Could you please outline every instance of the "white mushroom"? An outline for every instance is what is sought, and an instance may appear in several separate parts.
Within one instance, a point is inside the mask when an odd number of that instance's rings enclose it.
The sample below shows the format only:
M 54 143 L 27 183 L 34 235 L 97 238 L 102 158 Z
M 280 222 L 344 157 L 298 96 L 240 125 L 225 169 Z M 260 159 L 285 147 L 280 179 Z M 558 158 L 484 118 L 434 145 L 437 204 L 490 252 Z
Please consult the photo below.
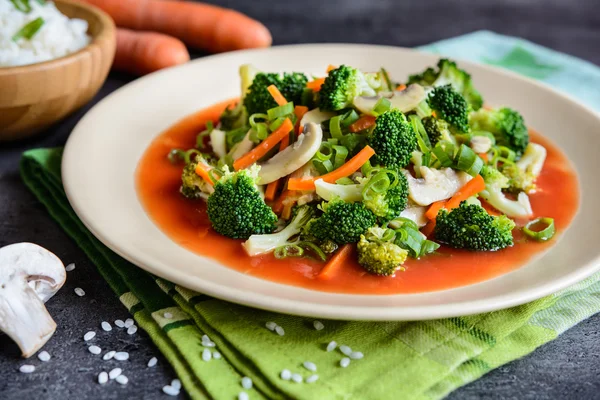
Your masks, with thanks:
M 409 205 L 406 209 L 401 212 L 400 217 L 406 218 L 411 220 L 416 223 L 419 227 L 423 227 L 427 224 L 429 220 L 425 217 L 425 213 L 428 209 L 426 207 L 415 205 Z
M 437 201 L 447 199 L 454 195 L 462 186 L 473 178 L 464 172 L 455 172 L 452 168 L 432 169 L 425 167 L 420 167 L 420 173 L 422 178 L 418 179 L 411 176 L 410 174 L 406 173 L 409 186 L 409 198 L 418 205 L 425 206 L 429 205 Z
M 372 111 L 378 101 L 383 97 L 387 98 L 390 102 L 392 108 L 396 108 L 403 112 L 407 112 L 416 108 L 420 102 L 426 98 L 426 93 L 423 87 L 417 84 L 412 84 L 402 91 L 386 92 L 381 92 L 376 96 L 371 96 L 367 97 L 361 96 L 354 98 L 353 104 L 357 109 L 363 113 L 372 115 Z
M 226 132 L 216 128 L 211 131 L 210 136 L 210 141 L 212 149 L 216 156 L 220 158 L 226 155 Z
M 304 126 L 309 123 L 321 124 L 323 122 L 332 118 L 337 115 L 334 112 L 322 111 L 318 108 L 314 109 L 309 111 L 305 113 L 300 122 L 300 126 Z
M 290 174 L 308 163 L 318 150 L 321 144 L 323 136 L 323 132 L 321 126 L 315 123 L 308 123 L 304 128 L 303 133 L 293 145 L 288 147 L 260 165 L 261 167 L 259 174 L 259 184 L 264 185 L 270 183 Z
M 20 348 L 24 357 L 29 357 L 40 349 L 54 333 L 56 325 L 44 306 L 44 302 L 53 296 L 64 284 L 66 277 L 66 273 L 63 263 L 54 254 L 39 246 L 31 243 L 19 243 L 0 248 L 0 329 L 15 341 Z
M 538 144 L 533 143 L 529 143 L 526 148 L 520 160 L 516 162 L 516 166 L 523 171 L 531 174 L 534 178 L 534 179 L 538 177 L 543 167 L 547 154 L 547 150 L 542 146 Z

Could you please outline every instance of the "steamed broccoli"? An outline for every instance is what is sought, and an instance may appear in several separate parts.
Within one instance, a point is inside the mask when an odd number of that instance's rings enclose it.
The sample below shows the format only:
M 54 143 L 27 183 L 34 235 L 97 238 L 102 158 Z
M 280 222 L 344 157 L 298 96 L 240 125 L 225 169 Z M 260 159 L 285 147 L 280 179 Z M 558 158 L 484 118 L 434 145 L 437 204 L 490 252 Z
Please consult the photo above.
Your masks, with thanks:
M 339 199 L 335 199 L 327 203 L 324 203 L 322 207 L 324 212 L 321 216 L 311 222 L 307 228 L 309 234 L 322 241 L 331 240 L 338 244 L 355 243 L 360 239 L 360 235 L 376 223 L 376 216 L 361 203 L 347 203 Z
M 524 218 L 532 215 L 533 211 L 527 194 L 523 192 L 519 193 L 517 200 L 513 200 L 506 197 L 502 190 L 509 188 L 510 182 L 509 178 L 496 169 L 490 166 L 484 166 L 480 172 L 486 184 L 485 190 L 481 191 L 479 195 L 492 206 L 503 213 L 513 218 L 520 217 Z
M 454 89 L 462 95 L 471 106 L 473 110 L 477 110 L 481 108 L 483 104 L 483 99 L 480 93 L 474 88 L 470 74 L 458 67 L 455 62 L 447 59 L 440 59 L 437 65 L 438 69 L 428 68 L 420 74 L 411 75 L 407 84 L 416 83 L 426 86 L 441 86 L 451 84 Z
M 505 146 L 511 149 L 519 156 L 524 152 L 529 142 L 529 134 L 523 118 L 520 113 L 510 108 L 505 107 L 497 109 L 483 109 L 471 114 L 470 124 L 473 129 L 487 131 L 491 132 L 495 136 L 497 145 Z
M 520 160 L 513 164 L 503 164 L 502 171 L 509 179 L 509 187 L 511 191 L 524 191 L 527 193 L 534 191 L 536 187 L 535 182 L 542 170 L 547 154 L 547 150 L 541 145 L 533 143 L 529 143 L 523 155 Z
M 454 140 L 449 129 L 449 126 L 447 122 L 441 119 L 436 118 L 432 116 L 428 116 L 421 120 L 429 139 L 430 143 L 434 146 L 440 141 L 445 141 L 454 142 Z
M 451 127 L 460 132 L 470 132 L 469 119 L 469 105 L 461 94 L 454 90 L 451 85 L 443 86 L 434 88 L 428 97 L 428 103 L 432 110 L 436 112 L 437 117 L 447 121 Z
M 288 102 L 292 102 L 297 105 L 301 104 L 302 95 L 308 79 L 303 73 L 284 73 L 282 77 L 276 73 L 258 73 L 254 78 L 243 100 L 243 103 L 249 115 L 257 113 L 265 113 L 272 108 L 277 107 L 277 104 L 267 89 L 271 85 L 275 85 Z
M 468 249 L 478 251 L 493 251 L 502 249 L 513 245 L 512 229 L 515 227 L 515 223 L 510 219 L 504 215 L 496 217 L 489 214 L 483 207 L 473 204 L 469 205 L 465 200 L 458 207 L 449 212 L 443 209 L 438 213 L 434 232 L 436 239 L 447 244 L 451 247 Z
M 254 234 L 271 233 L 275 228 L 277 217 L 269 206 L 263 200 L 256 184 L 260 167 L 255 164 L 252 168 L 230 173 L 227 167 L 224 174 L 217 182 L 214 187 L 214 192 L 207 199 L 207 212 L 214 230 L 222 235 L 233 238 L 241 238 L 246 239 Z
M 383 276 L 388 276 L 392 275 L 400 268 L 407 258 L 409 252 L 394 243 L 394 235 L 387 235 L 388 230 L 378 227 L 371 227 L 365 234 L 360 236 L 360 240 L 357 245 L 358 255 L 358 261 L 361 266 L 370 273 Z M 390 240 L 385 240 L 384 236 L 390 236 Z
M 502 172 L 508 179 L 508 184 L 507 186 L 509 191 L 516 193 L 523 191 L 527 193 L 534 191 L 536 187 L 535 182 L 536 177 L 531 173 L 518 167 L 516 164 L 504 164 L 502 167 Z
M 214 188 L 197 174 L 195 172 L 198 162 L 208 163 L 201 157 L 197 156 L 195 160 L 189 163 L 184 167 L 181 178 L 182 184 L 180 188 L 180 193 L 187 198 L 192 199 L 205 198 L 213 192 L 214 192 Z
M 363 74 L 360 70 L 344 65 L 342 65 L 336 69 L 330 71 L 319 91 L 319 105 L 320 109 L 330 111 L 336 111 L 341 110 L 350 106 L 354 98 L 358 96 L 374 96 L 376 92 L 381 86 L 381 81 L 377 74 Z
M 250 256 L 254 256 L 272 251 L 278 247 L 293 244 L 298 241 L 290 241 L 293 237 L 298 235 L 301 231 L 305 224 L 309 222 L 314 215 L 314 211 L 312 207 L 305 205 L 304 206 L 298 207 L 293 218 L 289 224 L 279 232 L 266 234 L 251 235 L 248 240 L 243 243 L 243 247 Z
M 417 143 L 417 138 L 411 123 L 407 119 L 403 113 L 396 109 L 392 109 L 383 113 L 376 118 L 376 124 L 374 129 L 367 139 L 368 143 L 375 151 L 375 162 L 383 165 L 389 168 L 402 168 L 409 164 L 412 152 L 416 149 Z

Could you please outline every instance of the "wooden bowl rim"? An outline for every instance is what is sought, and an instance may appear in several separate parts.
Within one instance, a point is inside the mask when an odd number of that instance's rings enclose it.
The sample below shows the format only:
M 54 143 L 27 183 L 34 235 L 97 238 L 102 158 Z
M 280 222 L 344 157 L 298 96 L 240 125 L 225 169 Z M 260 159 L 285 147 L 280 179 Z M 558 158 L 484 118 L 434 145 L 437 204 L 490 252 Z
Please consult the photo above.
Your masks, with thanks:
M 97 34 L 93 35 L 91 42 L 87 45 L 76 52 L 57 58 L 37 63 L 10 67 L 0 67 L 0 77 L 5 76 L 9 76 L 22 73 L 51 69 L 63 66 L 69 63 L 74 62 L 81 57 L 81 55 L 89 51 L 90 46 L 94 45 L 106 40 L 116 41 L 116 27 L 112 18 L 102 10 L 92 5 L 87 4 L 72 0 L 52 0 L 56 4 L 65 4 L 82 9 L 92 14 L 98 18 L 100 22 L 100 30 Z

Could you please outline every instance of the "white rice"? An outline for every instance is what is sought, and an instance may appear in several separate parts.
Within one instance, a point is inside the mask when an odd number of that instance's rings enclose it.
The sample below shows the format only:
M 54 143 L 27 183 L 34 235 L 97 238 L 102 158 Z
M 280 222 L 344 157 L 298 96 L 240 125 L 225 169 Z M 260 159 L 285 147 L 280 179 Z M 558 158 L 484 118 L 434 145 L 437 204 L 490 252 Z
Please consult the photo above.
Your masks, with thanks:
M 173 387 L 169 385 L 167 385 L 162 388 L 162 389 L 164 393 L 170 396 L 178 396 L 180 392 L 180 390 Z
M 317 320 L 316 319 L 313 323 L 314 328 L 319 331 L 321 330 L 325 327 L 323 323 Z
M 61 13 L 52 2 L 48 0 L 43 6 L 36 1 L 29 1 L 31 9 L 28 13 L 18 10 L 10 0 L 0 0 L 0 67 L 5 67 L 37 63 L 61 57 L 75 52 L 88 45 L 92 39 L 87 35 L 88 25 L 87 21 L 80 19 L 70 19 Z M 16 41 L 12 39 L 24 26 L 40 17 L 44 20 L 44 23 L 31 39 L 21 38 Z
M 327 352 L 331 352 L 332 351 L 336 348 L 337 344 L 335 341 L 332 341 L 327 345 L 326 350 Z
M 50 354 L 46 351 L 43 351 L 38 354 L 38 359 L 43 362 L 46 362 L 50 360 L 51 358 Z
M 116 351 L 109 351 L 103 356 L 103 360 L 107 361 L 108 360 L 112 359 L 116 353 Z
M 101 348 L 97 346 L 93 345 L 89 347 L 88 346 L 88 350 L 91 354 L 98 355 L 101 353 Z
M 291 380 L 296 383 L 302 383 L 303 381 L 303 377 L 299 374 L 295 373 L 291 375 Z
M 291 379 L 292 373 L 287 369 L 285 369 L 281 371 L 280 375 L 281 379 L 286 380 L 286 381 Z
M 78 287 L 74 289 L 74 292 L 80 297 L 86 296 L 85 295 L 85 291 L 82 289 Z M 1 49 L 0 51 L 1 53 Z
M 211 360 L 212 356 L 212 354 L 210 350 L 205 348 L 202 353 L 202 357 L 203 361 L 207 362 Z
M 103 330 L 108 332 L 112 330 L 112 328 L 111 324 L 106 321 L 103 321 L 101 324 L 101 326 Z
M 120 328 L 124 328 L 125 327 L 125 323 L 122 320 L 118 319 L 114 321 L 115 325 Z
M 108 382 L 108 377 L 109 379 L 107 372 L 103 371 L 98 376 L 98 383 L 100 384 L 104 384 Z
M 115 380 L 116 382 L 122 385 L 126 385 L 128 382 L 128 378 L 124 375 L 120 375 L 115 378 Z
M 317 367 L 314 363 L 309 361 L 305 361 L 303 364 L 304 368 L 305 368 L 310 371 L 314 372 L 317 371 Z
M 129 359 L 129 354 L 126 352 L 118 352 L 114 354 L 114 359 L 118 361 L 125 361 Z
M 252 388 L 253 387 L 253 383 L 252 379 L 246 376 L 241 379 L 241 385 L 244 389 L 248 390 Z
M 127 334 L 129 335 L 132 335 L 136 333 L 138 329 L 136 325 L 134 325 L 130 326 L 127 330 Z
M 212 356 L 215 359 L 221 359 L 222 356 L 221 355 L 219 352 L 215 351 Z
M 239 393 L 237 399 L 240 400 L 249 400 L 249 396 L 245 391 L 244 393 L 243 391 Z
M 96 333 L 94 331 L 90 331 L 86 333 L 85 332 L 84 338 L 83 336 L 84 341 L 88 341 L 92 339 L 96 336 Z
M 174 389 L 180 390 L 182 386 L 181 381 L 178 379 L 173 379 L 171 383 L 171 387 L 176 388 Z
M 33 373 L 35 370 L 35 366 L 26 364 L 20 366 L 19 371 L 22 373 Z
M 339 348 L 342 353 L 347 356 L 348 356 L 352 353 L 352 349 L 350 347 L 345 345 L 341 345 Z
M 120 368 L 113 368 L 108 374 L 108 375 L 111 380 L 116 378 L 121 375 L 122 371 L 122 369 Z
M 354 352 L 353 352 L 348 356 L 352 359 L 362 359 L 364 356 L 362 352 L 356 351 Z
M 149 367 L 153 367 L 157 364 L 157 360 L 158 361 L 156 357 L 152 357 L 148 362 L 147 366 Z
M 314 374 L 306 378 L 306 383 L 313 383 L 317 381 L 319 377 L 318 375 Z
M 68 273 L 69 272 L 73 271 L 75 268 L 75 264 L 73 263 L 71 263 L 69 264 L 65 267 L 65 269 Z
M 340 360 L 340 366 L 343 368 L 345 368 L 349 366 L 351 361 L 350 358 L 346 357 L 345 357 Z

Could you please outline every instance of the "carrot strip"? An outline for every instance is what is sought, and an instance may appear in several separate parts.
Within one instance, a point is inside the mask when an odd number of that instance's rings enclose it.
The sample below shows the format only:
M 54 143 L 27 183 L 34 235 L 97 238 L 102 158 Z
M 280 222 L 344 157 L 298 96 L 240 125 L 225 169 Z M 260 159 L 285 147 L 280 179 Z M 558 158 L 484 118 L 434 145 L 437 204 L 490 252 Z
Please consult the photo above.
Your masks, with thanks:
M 265 191 L 265 200 L 267 200 L 271 201 L 275 199 L 275 197 L 277 190 L 279 186 L 279 180 L 276 180 L 276 181 L 269 183 Z
M 308 112 L 308 107 L 304 106 L 295 106 L 294 111 L 297 120 L 296 123 L 296 132 L 300 135 L 303 131 L 303 126 L 300 125 L 300 122 L 305 114 Z
M 238 170 L 246 168 L 257 161 L 265 155 L 277 144 L 282 141 L 284 137 L 288 136 L 290 131 L 294 128 L 292 123 L 289 118 L 287 118 L 278 129 L 273 132 L 263 141 L 249 152 L 236 160 L 233 165 L 235 170 Z
M 288 197 L 292 196 L 294 192 L 289 190 L 286 190 L 282 192 L 282 193 L 272 206 L 273 211 L 277 214 L 280 214 L 282 211 L 284 206 L 284 202 Z
M 451 197 L 446 204 L 446 208 L 450 210 L 455 208 L 459 206 L 461 202 L 478 193 L 485 189 L 485 183 L 483 177 L 480 175 L 478 175 L 468 182 Z
M 333 70 L 338 68 L 335 66 L 330 64 L 329 66 L 328 64 L 327 71 L 326 69 L 327 73 L 328 73 Z
M 478 153 L 478 155 L 483 161 L 487 163 L 488 161 L 488 157 L 487 153 Z
M 374 125 L 375 124 L 376 118 L 372 116 L 368 115 L 363 115 L 363 116 L 359 118 L 359 119 L 349 126 L 349 131 L 354 133 L 359 132 L 368 128 Z
M 436 220 L 434 219 L 432 219 L 423 227 L 421 231 L 426 237 L 430 237 L 433 232 L 436 225 Z
M 320 91 L 321 87 L 325 81 L 325 78 L 318 78 L 308 83 L 307 82 L 306 87 L 316 92 Z
M 398 91 L 404 91 L 402 90 L 406 89 L 407 86 L 404 84 L 399 84 L 396 88 L 395 90 Z
M 288 190 L 315 190 L 315 181 L 322 178 L 325 182 L 334 183 L 339 179 L 350 175 L 356 171 L 376 153 L 371 147 L 367 145 L 357 154 L 343 165 L 337 169 L 324 175 L 307 179 L 297 178 L 290 178 L 288 181 Z
M 267 89 L 277 104 L 280 106 L 287 104 L 287 100 L 285 98 L 281 93 L 278 88 L 274 85 L 270 85 Z
M 341 268 L 344 264 L 350 257 L 352 252 L 352 244 L 346 244 L 337 251 L 322 269 L 318 274 L 318 278 L 322 279 L 326 279 L 331 278 L 331 275 Z
M 202 163 L 198 163 L 195 170 L 196 174 L 206 181 L 206 182 L 212 186 L 214 186 L 214 184 L 209 174 L 210 168 Z
M 439 210 L 445 207 L 447 201 L 445 200 L 440 200 L 431 204 L 425 215 L 429 220 L 432 220 L 436 218 L 438 214 Z

